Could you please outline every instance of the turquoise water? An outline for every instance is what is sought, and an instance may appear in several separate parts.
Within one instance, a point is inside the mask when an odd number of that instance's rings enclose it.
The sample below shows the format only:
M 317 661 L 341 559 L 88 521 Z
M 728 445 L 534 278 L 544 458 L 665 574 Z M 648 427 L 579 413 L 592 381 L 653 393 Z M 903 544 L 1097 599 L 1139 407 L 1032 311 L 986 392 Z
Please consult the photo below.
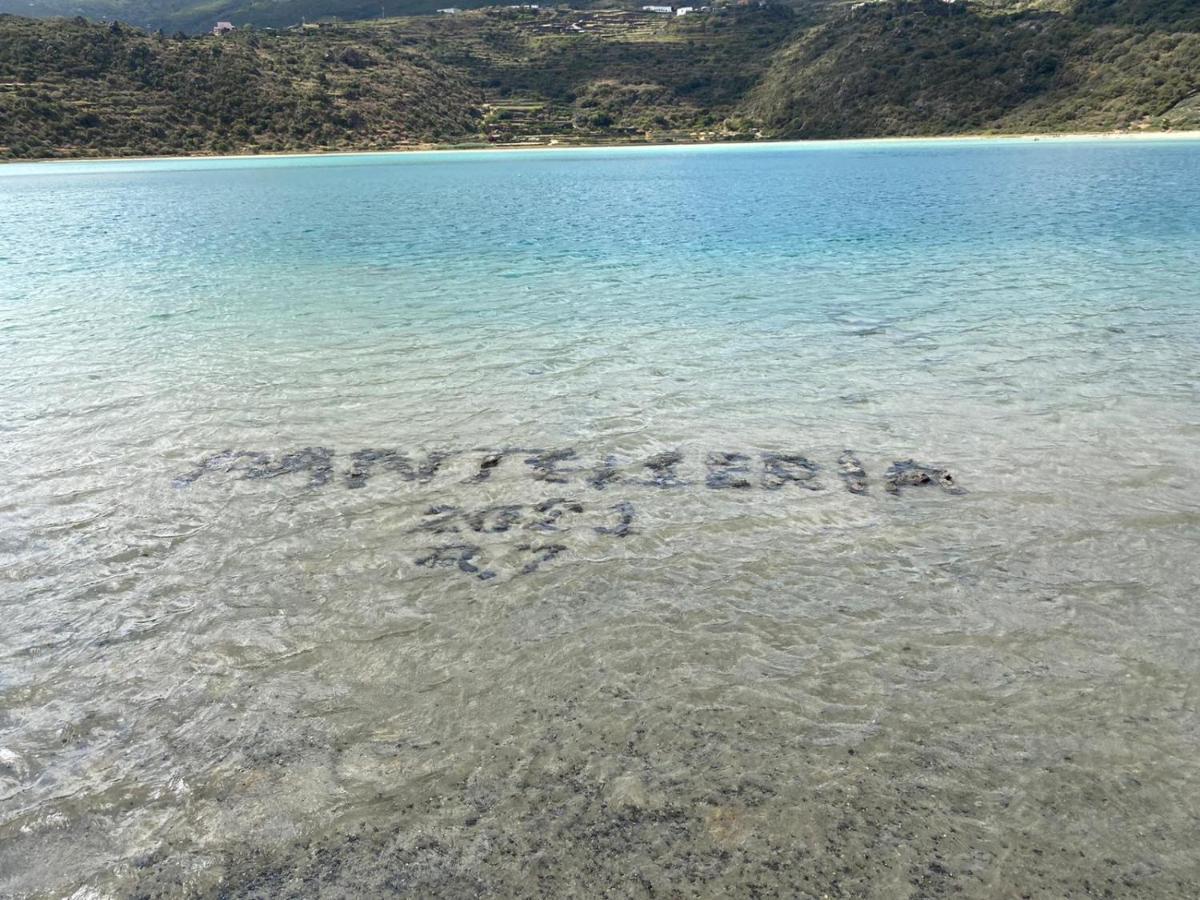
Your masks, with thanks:
M 0 699 L 0 895 L 277 894 L 531 895 L 828 896 L 1194 896 L 1200 892 L 1196 586 L 1200 570 L 1200 141 L 1011 140 L 7 165 L 0 168 Z M 930 483 L 904 483 L 910 458 Z

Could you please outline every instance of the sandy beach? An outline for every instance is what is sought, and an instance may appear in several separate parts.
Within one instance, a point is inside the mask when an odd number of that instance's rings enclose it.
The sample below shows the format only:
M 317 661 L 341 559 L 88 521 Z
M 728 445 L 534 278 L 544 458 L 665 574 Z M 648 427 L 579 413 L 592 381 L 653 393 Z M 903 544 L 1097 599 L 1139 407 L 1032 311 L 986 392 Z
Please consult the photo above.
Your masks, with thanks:
M 427 144 L 395 147 L 387 150 L 326 150 L 223 154 L 177 154 L 117 157 L 105 156 L 52 157 L 0 160 L 0 164 L 80 162 L 134 162 L 184 160 L 292 159 L 318 157 L 384 156 L 398 154 L 501 153 L 540 151 L 582 151 L 716 147 L 739 148 L 766 147 L 807 147 L 892 144 L 934 144 L 950 142 L 1049 142 L 1062 143 L 1104 140 L 1123 141 L 1163 141 L 1200 140 L 1200 130 L 1170 131 L 1146 131 L 1128 131 L 910 136 L 833 139 L 734 141 L 700 141 L 663 143 L 631 142 L 572 144 L 558 142 L 477 146 Z

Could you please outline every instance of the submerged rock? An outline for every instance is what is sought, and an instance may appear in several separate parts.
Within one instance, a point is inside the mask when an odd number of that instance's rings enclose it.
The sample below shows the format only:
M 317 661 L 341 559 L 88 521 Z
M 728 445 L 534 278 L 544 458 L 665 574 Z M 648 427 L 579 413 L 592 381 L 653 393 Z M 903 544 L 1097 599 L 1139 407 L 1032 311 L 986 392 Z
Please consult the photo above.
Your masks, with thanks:
M 549 544 L 537 546 L 527 544 L 518 546 L 517 550 L 528 551 L 536 557 L 522 567 L 519 574 L 529 574 L 535 571 L 544 563 L 567 551 L 567 546 L 560 544 Z
M 196 469 L 176 477 L 173 482 L 177 486 L 189 485 L 208 472 L 240 472 L 243 479 L 263 479 L 303 472 L 309 472 L 309 487 L 321 487 L 332 479 L 334 450 L 322 447 L 307 447 L 297 451 L 284 454 L 276 460 L 270 454 L 258 451 L 226 450 L 203 459 Z
M 465 573 L 474 575 L 482 580 L 487 580 L 495 577 L 495 572 L 475 565 L 472 561 L 480 552 L 480 548 L 476 545 L 464 544 L 450 544 L 430 549 L 430 554 L 415 561 L 416 565 L 428 568 L 447 567 L 455 568 Z
M 230 472 L 240 469 L 244 472 L 254 466 L 268 466 L 271 456 L 264 452 L 227 449 L 202 459 L 196 468 L 173 479 L 173 485 L 177 487 L 188 486 L 208 472 Z
M 464 520 L 471 530 L 482 533 L 498 533 L 507 531 L 522 518 L 522 505 L 499 505 L 463 515 Z
M 439 505 L 431 507 L 425 514 L 427 518 L 418 525 L 415 530 L 436 534 L 459 533 L 462 525 L 477 533 L 501 533 L 509 530 L 522 519 L 524 506 L 514 504 L 503 504 L 470 511 L 464 511 L 458 507 L 449 505 Z
M 683 459 L 682 453 L 676 450 L 659 453 L 651 457 L 643 463 L 643 468 L 651 473 L 649 479 L 639 483 L 659 487 L 674 487 L 686 484 L 687 483 L 678 477 L 677 468 Z
M 503 460 L 504 456 L 503 452 L 487 454 L 480 463 L 478 471 L 469 481 L 477 483 L 487 480 L 491 475 L 493 470 L 498 467 Z
M 374 468 L 381 467 L 385 470 L 399 474 L 404 481 L 430 481 L 438 471 L 442 463 L 454 454 L 436 451 L 431 453 L 419 464 L 413 462 L 412 458 L 405 453 L 394 449 L 362 449 L 351 454 L 352 465 L 345 478 L 347 487 L 354 488 L 363 487 L 370 476 Z
M 552 498 L 536 503 L 532 510 L 542 517 L 526 527 L 542 531 L 556 531 L 559 527 L 558 523 L 565 513 L 584 513 L 584 506 L 577 501 L 564 498 Z
M 822 490 L 823 486 L 815 479 L 820 467 L 801 454 L 762 453 L 764 468 L 762 483 L 767 490 L 777 490 L 790 482 L 809 490 Z
M 890 493 L 898 494 L 902 487 L 936 485 L 946 492 L 953 494 L 965 494 L 965 490 L 956 485 L 950 472 L 944 467 L 921 464 L 912 459 L 894 462 L 884 474 L 884 489 Z
M 868 489 L 868 477 L 860 459 L 850 450 L 844 450 L 838 459 L 839 475 L 849 492 L 856 494 L 866 493 Z
M 586 480 L 589 485 L 598 490 L 603 490 L 610 484 L 620 480 L 615 458 L 611 456 L 607 456 L 602 464 L 596 468 Z
M 540 452 L 528 457 L 524 462 L 534 470 L 534 477 L 540 480 L 553 483 L 566 483 L 571 475 L 579 470 L 569 469 L 564 470 L 557 468 L 561 462 L 577 459 L 576 450 L 572 448 Z
M 708 454 L 706 462 L 709 470 L 706 479 L 707 487 L 715 489 L 733 488 L 744 489 L 753 486 L 750 479 L 749 458 L 746 454 L 731 452 L 713 452 Z
M 683 487 L 691 483 L 678 475 L 685 456 L 677 449 L 658 453 L 633 466 L 645 472 L 644 477 L 623 477 L 614 456 L 606 456 L 601 464 L 590 468 L 574 462 L 580 458 L 575 448 L 548 450 L 519 447 L 492 448 L 478 447 L 468 450 L 431 452 L 419 460 L 398 449 L 370 448 L 354 451 L 343 481 L 348 488 L 360 488 L 379 470 L 399 475 L 404 481 L 427 483 L 438 474 L 446 460 L 466 453 L 481 453 L 477 471 L 463 481 L 467 484 L 487 481 L 508 456 L 521 455 L 537 481 L 563 485 L 578 475 L 598 491 L 616 483 L 664 488 Z M 186 487 L 209 472 L 234 473 L 242 479 L 266 479 L 292 474 L 307 474 L 309 487 L 321 487 L 332 481 L 334 450 L 316 445 L 277 456 L 258 451 L 227 449 L 203 458 L 194 469 L 173 478 L 175 487 Z M 755 471 L 755 462 L 749 453 L 723 451 L 707 453 L 705 485 L 712 489 L 748 489 L 756 486 L 773 491 L 790 484 L 809 490 L 822 490 L 819 464 L 799 453 L 760 452 L 762 472 Z M 948 493 L 964 493 L 944 466 L 924 465 L 910 459 L 895 461 L 884 475 L 884 488 L 890 493 L 898 493 L 902 488 L 935 484 Z M 860 458 L 849 448 L 838 456 L 838 476 L 851 494 L 867 494 L 869 478 Z M 481 511 L 482 519 L 468 523 L 474 531 L 504 530 L 517 521 L 513 505 Z M 557 519 L 565 513 L 578 511 L 563 497 L 544 502 L 552 505 L 533 510 L 543 517 L 529 527 L 555 531 Z M 421 525 L 425 530 L 459 530 L 446 522 Z M 491 525 L 487 517 L 495 512 L 497 519 Z
M 439 504 L 431 507 L 424 514 L 427 518 L 416 526 L 415 531 L 423 531 L 435 534 L 456 533 L 460 531 L 459 525 L 463 516 L 462 511 L 456 506 Z
M 253 479 L 277 477 L 283 475 L 304 472 L 310 472 L 309 486 L 318 487 L 327 484 L 333 475 L 332 459 L 335 451 L 322 447 L 307 447 L 298 451 L 285 454 L 276 462 L 252 466 L 244 477 Z
M 598 533 L 620 537 L 626 537 L 631 531 L 635 513 L 633 504 L 628 501 L 622 501 L 611 508 L 617 515 L 618 520 L 615 526 L 595 526 L 594 530 Z

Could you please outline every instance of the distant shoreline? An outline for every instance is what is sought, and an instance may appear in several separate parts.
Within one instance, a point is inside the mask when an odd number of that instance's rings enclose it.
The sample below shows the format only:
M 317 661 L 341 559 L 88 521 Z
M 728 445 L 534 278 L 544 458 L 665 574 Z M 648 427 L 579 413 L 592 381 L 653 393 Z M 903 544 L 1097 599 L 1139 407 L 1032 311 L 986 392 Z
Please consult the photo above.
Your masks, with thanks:
M 576 150 L 580 151 L 677 148 L 684 149 L 725 147 L 772 147 L 871 144 L 913 144 L 947 142 L 978 142 L 1001 141 L 1024 142 L 1147 141 L 1200 140 L 1200 130 L 1176 131 L 1129 131 L 990 134 L 969 134 L 856 138 L 762 140 L 752 141 L 679 141 L 671 142 L 549 143 L 509 144 L 490 146 L 464 146 L 452 144 L 436 144 L 404 146 L 378 150 L 319 150 L 223 154 L 207 153 L 142 156 L 117 156 L 44 157 L 0 160 L 3 165 L 58 163 L 106 163 L 203 160 L 237 160 L 377 156 L 424 153 L 459 153 L 463 154 Z

